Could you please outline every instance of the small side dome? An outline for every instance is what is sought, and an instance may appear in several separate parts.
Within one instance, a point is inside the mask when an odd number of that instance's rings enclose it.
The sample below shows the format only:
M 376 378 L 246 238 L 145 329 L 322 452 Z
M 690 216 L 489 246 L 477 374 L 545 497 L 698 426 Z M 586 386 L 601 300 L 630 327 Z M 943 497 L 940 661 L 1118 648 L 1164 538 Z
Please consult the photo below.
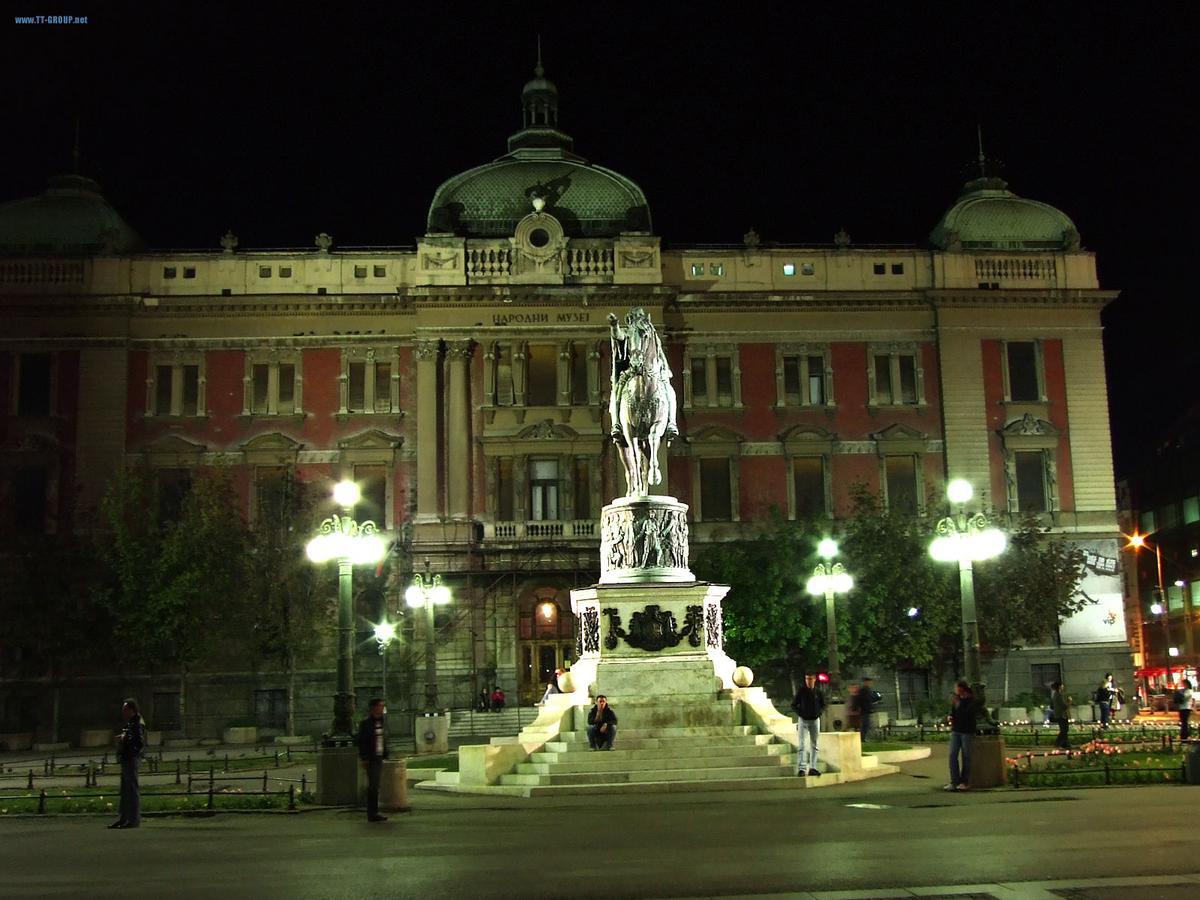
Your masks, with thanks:
M 47 190 L 39 196 L 16 200 L 0 205 L 0 255 L 91 255 L 101 253 L 125 253 L 139 250 L 143 246 L 140 237 L 103 197 L 99 185 L 91 179 L 77 175 L 62 175 L 49 178 Z
M 1020 197 L 1009 191 L 1007 183 L 1000 178 L 984 176 L 966 183 L 958 200 L 943 216 L 929 236 L 934 247 L 950 251 L 982 249 L 1029 250 L 1080 250 L 1079 234 L 1071 219 L 1063 212 L 1047 204 Z

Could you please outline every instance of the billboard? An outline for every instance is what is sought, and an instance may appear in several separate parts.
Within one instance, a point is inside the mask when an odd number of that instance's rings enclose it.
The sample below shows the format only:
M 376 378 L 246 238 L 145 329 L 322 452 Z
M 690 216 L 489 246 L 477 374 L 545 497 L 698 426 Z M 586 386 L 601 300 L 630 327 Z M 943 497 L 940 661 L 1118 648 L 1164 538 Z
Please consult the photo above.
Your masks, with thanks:
M 1060 644 L 1077 644 L 1103 642 L 1126 642 L 1123 591 L 1120 575 L 1118 539 L 1103 539 L 1070 541 L 1086 556 L 1085 573 L 1079 589 L 1094 601 L 1060 624 Z

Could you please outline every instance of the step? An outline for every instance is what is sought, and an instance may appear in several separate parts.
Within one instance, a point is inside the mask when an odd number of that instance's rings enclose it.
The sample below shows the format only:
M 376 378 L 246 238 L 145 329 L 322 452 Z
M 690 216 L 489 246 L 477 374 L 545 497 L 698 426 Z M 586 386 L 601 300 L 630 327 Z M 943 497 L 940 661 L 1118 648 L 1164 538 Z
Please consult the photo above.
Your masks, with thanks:
M 715 746 L 742 747 L 767 745 L 774 742 L 773 735 L 713 735 L 690 738 L 679 737 L 669 738 L 631 738 L 618 729 L 614 745 L 615 750 L 685 750 L 698 746 Z M 564 735 L 559 735 L 554 740 L 546 742 L 544 749 L 551 752 L 588 752 L 588 744 L 586 738 L 582 740 L 572 737 L 567 740 L 563 740 Z
M 673 757 L 622 759 L 611 759 L 612 753 L 599 752 L 582 759 L 556 763 L 540 762 L 522 763 L 517 766 L 516 774 L 556 775 L 601 772 L 632 771 L 644 772 L 664 770 L 689 770 L 715 768 L 743 768 L 757 766 L 794 767 L 794 757 L 762 754 L 757 755 Z
M 709 736 L 746 736 L 756 734 L 754 726 L 733 726 L 727 725 L 648 728 L 623 728 L 618 721 L 617 728 L 618 734 L 633 739 L 683 738 Z M 572 739 L 587 740 L 586 728 L 576 731 L 562 731 L 561 736 L 565 739 L 571 739 L 567 736 L 576 736 Z
M 746 766 L 676 769 L 670 770 L 643 770 L 553 774 L 545 775 L 512 774 L 500 776 L 499 783 L 506 786 L 517 785 L 535 786 L 548 785 L 579 785 L 625 783 L 725 780 L 779 777 L 780 772 L 788 772 L 787 768 L 781 764 L 776 766 Z
M 605 783 L 582 785 L 543 785 L 529 786 L 522 789 L 524 797 L 587 796 L 652 793 L 681 793 L 727 791 L 788 790 L 803 790 L 808 788 L 831 787 L 843 782 L 839 774 L 827 774 L 817 778 L 799 778 L 792 775 L 746 779 L 661 781 L 655 782 L 623 783 Z
M 793 751 L 788 744 L 759 742 L 748 744 L 715 743 L 673 744 L 664 747 L 644 748 L 629 748 L 619 738 L 612 751 L 604 751 L 607 758 L 622 759 L 643 759 L 729 756 L 753 753 L 780 755 Z M 532 753 L 529 761 L 540 763 L 561 763 L 590 758 L 594 751 L 584 745 L 558 745 L 559 749 L 554 749 L 555 741 L 545 745 L 548 749 Z

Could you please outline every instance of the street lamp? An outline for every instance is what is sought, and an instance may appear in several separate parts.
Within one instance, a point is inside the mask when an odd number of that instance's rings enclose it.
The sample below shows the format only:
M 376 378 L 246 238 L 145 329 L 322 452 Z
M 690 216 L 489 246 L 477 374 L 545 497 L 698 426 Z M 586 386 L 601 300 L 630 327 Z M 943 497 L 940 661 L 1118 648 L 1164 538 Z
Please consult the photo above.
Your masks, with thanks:
M 375 523 L 371 521 L 356 522 L 353 517 L 353 508 L 360 498 L 359 488 L 352 481 L 342 481 L 334 487 L 333 498 L 343 512 L 326 518 L 321 524 L 317 535 L 306 544 L 307 555 L 312 562 L 319 564 L 334 560 L 338 562 L 338 649 L 337 682 L 331 743 L 348 743 L 352 736 L 355 701 L 353 687 L 353 654 L 354 650 L 352 592 L 353 565 L 375 563 L 385 556 L 387 547 Z
M 381 675 L 382 681 L 382 698 L 384 701 L 386 710 L 387 679 L 387 648 L 396 636 L 396 630 L 394 625 L 386 620 L 374 626 L 374 637 L 378 646 L 378 650 L 381 660 L 382 671 Z
M 818 543 L 818 555 L 824 560 L 815 567 L 813 575 L 808 581 L 806 586 L 809 593 L 815 596 L 823 595 L 825 599 L 829 668 L 830 698 L 839 696 L 841 687 L 839 657 L 836 624 L 836 594 L 849 592 L 853 587 L 853 580 L 842 564 L 829 562 L 838 555 L 838 545 L 834 540 L 826 538 Z
M 947 499 L 958 508 L 937 523 L 935 530 L 938 536 L 931 542 L 929 550 L 932 559 L 941 562 L 956 562 L 959 569 L 964 658 L 967 679 L 971 685 L 976 700 L 985 717 L 989 719 L 980 662 L 980 643 L 973 582 L 973 563 L 995 557 L 1005 550 L 1007 541 L 1004 533 L 991 525 L 986 515 L 981 512 L 968 515 L 964 506 L 973 498 L 973 487 L 965 479 L 954 479 L 947 485 Z
M 451 593 L 448 587 L 444 586 L 440 575 L 431 575 L 430 559 L 425 558 L 425 573 L 415 573 L 410 587 L 406 590 L 405 597 L 408 606 L 412 608 L 424 608 L 426 612 L 425 657 L 425 713 L 434 715 L 437 711 L 436 652 L 434 606 L 448 604 L 451 600 Z

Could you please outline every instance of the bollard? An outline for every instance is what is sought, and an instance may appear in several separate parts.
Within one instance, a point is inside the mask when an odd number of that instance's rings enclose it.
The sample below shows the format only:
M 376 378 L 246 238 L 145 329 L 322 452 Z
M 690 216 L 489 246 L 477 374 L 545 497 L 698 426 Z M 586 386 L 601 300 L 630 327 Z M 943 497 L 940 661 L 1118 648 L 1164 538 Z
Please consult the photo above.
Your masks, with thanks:
M 301 785 L 301 789 L 302 795 L 307 793 L 307 780 L 306 773 L 302 773 Z
M 32 790 L 34 786 L 34 772 L 32 768 L 29 771 L 28 778 L 27 789 Z
M 48 775 L 50 770 L 49 767 L 49 759 L 43 761 L 43 774 Z
M 280 763 L 279 762 L 279 753 L 277 749 L 274 753 L 274 764 L 275 768 L 279 768 Z
M 1110 766 L 1107 758 L 1104 763 L 1104 767 L 1105 785 L 1111 785 L 1111 777 Z
M 295 797 L 295 784 L 289 784 L 289 802 L 288 809 L 294 812 L 296 808 Z
M 191 763 L 191 759 L 190 754 L 186 758 L 186 766 L 188 774 L 190 775 L 192 770 Z
M 1012 768 L 1012 783 L 1014 788 L 1020 788 L 1020 772 L 1018 764 L 1014 764 Z
M 38 814 L 46 814 L 46 791 L 44 788 L 40 790 L 38 809 Z
M 207 807 L 210 811 L 214 808 L 213 797 L 213 788 L 210 782 L 207 794 Z
M 50 758 L 50 772 L 53 773 L 56 767 L 56 760 L 53 752 Z
M 292 754 L 291 747 L 289 744 L 286 748 L 286 757 L 289 763 L 290 763 L 292 759 Z
M 209 786 L 210 794 L 213 787 L 214 781 L 214 770 L 212 766 L 210 766 L 209 775 Z
M 224 767 L 223 771 L 227 773 L 229 772 L 229 756 L 227 752 L 224 757 Z
M 1034 746 L 1040 746 L 1040 730 L 1034 730 Z
M 192 791 L 193 778 L 191 774 L 188 774 L 187 781 L 186 789 L 185 793 L 191 795 Z
M 108 751 L 106 750 L 103 755 L 101 763 L 101 767 L 107 766 L 108 760 Z
M 178 758 L 176 761 L 175 785 L 181 785 L 181 763 Z
M 268 779 L 268 773 L 264 770 L 262 781 L 262 792 L 264 795 L 267 793 Z

